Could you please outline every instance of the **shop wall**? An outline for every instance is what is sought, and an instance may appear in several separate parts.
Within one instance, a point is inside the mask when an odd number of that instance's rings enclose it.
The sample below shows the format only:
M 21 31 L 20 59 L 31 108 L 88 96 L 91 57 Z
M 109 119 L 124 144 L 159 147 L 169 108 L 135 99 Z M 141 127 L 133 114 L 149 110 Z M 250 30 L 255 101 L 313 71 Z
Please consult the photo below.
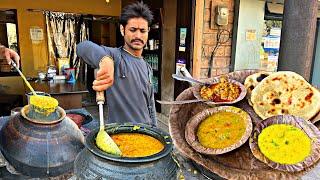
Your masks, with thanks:
M 264 21 L 264 7 L 265 3 L 264 1 L 250 0 L 241 0 L 240 3 L 238 23 L 237 36 L 237 41 L 235 45 L 236 46 L 235 59 L 235 65 L 234 70 L 249 69 L 255 69 L 260 68 L 260 51 Z M 256 38 L 251 40 L 246 40 L 246 32 L 249 30 L 255 31 Z
M 217 43 L 218 26 L 215 23 L 213 27 L 210 26 L 211 18 L 214 22 L 216 14 L 214 9 L 219 5 L 227 5 L 229 12 L 228 21 L 228 25 L 219 27 L 230 32 L 230 37 L 227 43 L 223 44 L 218 48 L 212 64 L 212 70 L 211 76 L 215 76 L 221 74 L 229 72 L 229 69 L 231 57 L 231 48 L 233 24 L 234 12 L 234 0 L 205 0 L 203 4 L 200 0 L 198 0 L 196 6 L 200 6 L 203 5 L 203 7 L 196 7 L 195 26 L 195 35 L 193 65 L 192 75 L 197 78 L 207 78 L 210 57 L 213 50 Z M 198 30 L 200 26 L 202 29 Z M 200 20 L 201 22 L 196 22 Z
M 42 12 L 31 12 L 26 9 L 36 9 L 66 12 L 88 14 L 102 15 L 117 16 L 120 14 L 121 6 L 121 1 L 115 0 L 111 0 L 107 6 L 106 1 L 100 0 L 70 0 L 66 1 L 62 0 L 51 1 L 35 0 L 0 0 L 0 8 L 9 9 L 17 9 L 17 17 L 18 25 L 19 41 L 21 61 L 22 69 L 23 73 L 27 76 L 37 76 L 37 72 L 45 69 L 48 64 L 48 51 L 46 39 L 46 33 L 43 34 L 45 40 L 37 44 L 32 44 L 29 33 L 31 27 L 38 27 L 42 28 L 45 32 L 45 19 Z M 2 82 L 6 83 L 10 86 L 15 85 L 9 83 L 14 81 L 5 81 L 8 78 L 2 77 Z M 20 77 L 15 77 L 16 81 L 20 81 Z

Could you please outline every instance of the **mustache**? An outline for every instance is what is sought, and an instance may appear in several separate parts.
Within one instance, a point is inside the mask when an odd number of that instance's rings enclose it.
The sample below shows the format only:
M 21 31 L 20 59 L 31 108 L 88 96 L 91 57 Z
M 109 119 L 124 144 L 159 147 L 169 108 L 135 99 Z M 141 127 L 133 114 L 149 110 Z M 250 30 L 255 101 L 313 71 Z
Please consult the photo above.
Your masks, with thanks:
M 138 41 L 139 41 L 144 44 L 144 41 L 140 39 L 135 39 L 131 40 L 131 43 Z

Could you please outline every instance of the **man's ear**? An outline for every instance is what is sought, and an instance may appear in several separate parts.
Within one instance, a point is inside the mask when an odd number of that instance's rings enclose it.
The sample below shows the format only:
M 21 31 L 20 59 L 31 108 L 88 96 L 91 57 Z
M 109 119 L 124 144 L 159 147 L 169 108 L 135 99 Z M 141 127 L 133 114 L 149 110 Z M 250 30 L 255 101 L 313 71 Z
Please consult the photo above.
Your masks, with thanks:
M 123 25 L 120 25 L 120 31 L 122 36 L 124 36 L 124 29 Z

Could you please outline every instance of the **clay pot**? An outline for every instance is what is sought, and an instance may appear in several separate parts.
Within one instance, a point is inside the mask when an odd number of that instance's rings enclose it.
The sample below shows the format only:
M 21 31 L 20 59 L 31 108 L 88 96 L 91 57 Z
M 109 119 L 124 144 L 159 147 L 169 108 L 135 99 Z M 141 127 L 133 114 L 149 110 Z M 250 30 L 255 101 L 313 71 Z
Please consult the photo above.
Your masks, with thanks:
M 84 138 L 81 132 L 75 123 L 68 118 L 65 118 L 66 113 L 63 109 L 58 107 L 57 111 L 60 115 L 60 119 L 50 122 L 37 119 L 31 119 L 26 116 L 26 110 L 27 106 L 25 106 L 19 114 L 10 117 L 9 121 L 4 125 L 0 132 L 0 148 L 4 156 L 15 169 L 25 175 L 33 177 L 44 177 L 57 176 L 72 171 L 74 161 L 77 155 L 83 148 L 83 144 Z
M 94 130 L 86 137 L 85 148 L 77 157 L 75 161 L 74 172 L 78 179 L 101 179 L 99 178 L 108 179 L 176 179 L 177 175 L 177 166 L 172 157 L 171 153 L 173 146 L 172 141 L 169 135 L 156 128 L 143 124 L 134 125 L 126 124 L 122 125 L 114 124 L 108 124 L 105 130 L 106 130 L 108 134 L 127 133 L 133 132 L 136 133 L 141 133 L 152 136 L 164 144 L 164 149 L 160 152 L 151 156 L 135 158 L 120 157 L 108 154 L 98 149 L 95 143 L 95 138 L 99 129 Z

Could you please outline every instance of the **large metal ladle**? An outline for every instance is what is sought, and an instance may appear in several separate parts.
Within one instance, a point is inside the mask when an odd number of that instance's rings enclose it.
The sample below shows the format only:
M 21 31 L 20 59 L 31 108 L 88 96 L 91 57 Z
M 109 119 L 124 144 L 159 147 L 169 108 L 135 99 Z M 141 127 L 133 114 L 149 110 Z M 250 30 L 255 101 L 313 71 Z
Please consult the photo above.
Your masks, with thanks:
M 96 137 L 96 144 L 98 147 L 99 148 L 105 152 L 108 153 L 115 155 L 120 156 L 123 154 L 117 145 L 113 140 L 107 133 L 105 130 L 103 112 L 103 105 L 105 101 L 104 92 L 97 92 L 96 95 L 96 101 L 99 107 L 99 111 L 100 127 L 99 131 Z
M 11 59 L 11 64 L 18 72 L 26 84 L 33 94 L 33 95 L 37 95 L 33 88 L 32 87 L 23 74 L 20 70 L 18 66 L 17 68 L 17 64 L 12 60 Z

